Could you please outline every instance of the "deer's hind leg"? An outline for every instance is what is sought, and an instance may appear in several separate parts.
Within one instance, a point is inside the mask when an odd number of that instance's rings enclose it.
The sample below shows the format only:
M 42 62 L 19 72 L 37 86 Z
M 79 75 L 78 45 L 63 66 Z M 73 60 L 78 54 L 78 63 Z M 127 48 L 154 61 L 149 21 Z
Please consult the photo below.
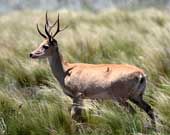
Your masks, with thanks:
M 156 128 L 155 117 L 154 112 L 150 105 L 146 102 L 144 101 L 142 96 L 138 96 L 140 97 L 130 98 L 130 102 L 131 101 L 146 112 L 151 119 L 151 122 L 154 128 Z

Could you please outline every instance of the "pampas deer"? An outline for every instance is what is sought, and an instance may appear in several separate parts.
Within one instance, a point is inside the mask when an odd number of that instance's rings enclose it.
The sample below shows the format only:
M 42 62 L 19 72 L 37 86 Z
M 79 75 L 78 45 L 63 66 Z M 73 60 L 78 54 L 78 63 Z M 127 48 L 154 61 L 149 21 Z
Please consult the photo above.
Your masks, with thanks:
M 74 63 L 64 62 L 62 58 L 59 50 L 59 46 L 55 36 L 64 29 L 60 29 L 60 25 L 59 14 L 57 21 L 52 25 L 49 24 L 48 16 L 46 11 L 46 14 L 45 35 L 40 30 L 37 23 L 37 30 L 44 40 L 37 49 L 30 53 L 30 57 L 34 59 L 48 58 L 49 63 L 52 71 L 54 75 L 62 87 L 63 88 L 63 92 L 73 100 L 72 111 L 72 115 L 73 117 L 77 116 L 81 114 L 81 108 L 83 99 L 103 99 L 115 100 L 125 107 L 133 109 L 131 105 L 127 102 L 129 100 L 145 111 L 151 119 L 153 124 L 155 125 L 155 118 L 153 110 L 150 105 L 143 100 L 143 97 L 146 85 L 146 76 L 143 70 L 135 66 L 126 64 L 96 64 L 78 63 Z M 57 24 L 56 32 L 53 35 L 51 31 Z

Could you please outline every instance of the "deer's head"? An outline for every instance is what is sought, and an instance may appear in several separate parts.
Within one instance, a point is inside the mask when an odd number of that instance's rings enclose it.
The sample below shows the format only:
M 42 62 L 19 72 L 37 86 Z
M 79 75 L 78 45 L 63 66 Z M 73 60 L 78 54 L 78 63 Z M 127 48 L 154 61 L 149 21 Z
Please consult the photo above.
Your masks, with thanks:
M 30 53 L 30 57 L 35 59 L 36 58 L 45 58 L 52 55 L 53 52 L 57 49 L 58 49 L 58 45 L 57 40 L 54 39 L 54 38 L 59 32 L 63 31 L 66 27 L 64 29 L 60 29 L 59 15 L 58 13 L 58 18 L 55 22 L 54 24 L 50 25 L 48 20 L 47 11 L 46 13 L 46 22 L 44 27 L 45 29 L 45 34 L 41 32 L 38 26 L 38 23 L 37 26 L 37 30 L 40 35 L 44 38 L 44 40 L 39 46 L 39 47 L 32 52 Z M 57 23 L 57 28 L 55 32 L 53 34 L 52 31 L 52 27 L 53 29 L 56 25 Z

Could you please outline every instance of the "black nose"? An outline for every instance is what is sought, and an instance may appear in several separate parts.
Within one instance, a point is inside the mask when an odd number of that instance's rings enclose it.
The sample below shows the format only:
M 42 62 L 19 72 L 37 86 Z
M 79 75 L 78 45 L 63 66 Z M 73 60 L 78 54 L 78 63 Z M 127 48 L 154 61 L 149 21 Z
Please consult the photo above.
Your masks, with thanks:
M 34 56 L 32 55 L 34 54 L 30 53 L 30 57 Z

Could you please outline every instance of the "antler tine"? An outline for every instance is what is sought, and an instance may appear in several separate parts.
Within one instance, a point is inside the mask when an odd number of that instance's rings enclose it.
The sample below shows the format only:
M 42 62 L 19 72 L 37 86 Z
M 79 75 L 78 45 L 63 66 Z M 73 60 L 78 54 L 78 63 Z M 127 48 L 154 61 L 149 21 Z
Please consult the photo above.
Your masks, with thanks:
M 58 21 L 57 19 L 54 23 L 55 24 L 49 25 L 49 33 L 54 26 L 55 26 Z
M 51 30 L 54 26 L 55 26 L 58 21 L 57 19 L 54 23 L 55 24 L 50 25 L 50 23 L 48 19 L 48 11 L 46 11 L 46 26 L 49 34 Z
M 60 29 L 60 32 L 64 30 L 70 26 L 68 25 L 66 26 L 62 29 Z
M 57 29 L 53 36 L 51 37 L 55 37 L 57 33 L 59 33 L 61 31 L 60 28 L 60 23 L 59 16 L 59 12 L 58 14 L 58 18 L 57 23 L 58 21 L 57 25 Z
M 39 30 L 38 23 L 37 26 L 37 30 L 38 32 L 42 37 L 47 38 L 46 35 L 45 35 Z
M 48 11 L 46 11 L 46 16 L 45 14 L 46 18 L 46 24 L 48 28 L 49 26 L 48 15 Z
M 49 33 L 47 29 L 47 24 L 45 24 L 45 32 L 50 40 L 51 40 L 51 36 L 52 37 Z
M 52 36 L 50 34 L 51 28 L 49 24 L 48 17 L 48 11 L 46 11 L 46 16 L 45 14 L 46 21 L 45 28 L 45 32 L 49 39 L 50 41 Z
M 61 31 L 65 30 L 68 26 L 64 27 L 66 28 L 60 29 L 60 19 L 59 14 L 58 12 L 58 16 L 57 23 L 58 21 L 57 25 L 57 29 L 53 36 L 52 35 L 53 39 L 57 34 L 58 33 Z

